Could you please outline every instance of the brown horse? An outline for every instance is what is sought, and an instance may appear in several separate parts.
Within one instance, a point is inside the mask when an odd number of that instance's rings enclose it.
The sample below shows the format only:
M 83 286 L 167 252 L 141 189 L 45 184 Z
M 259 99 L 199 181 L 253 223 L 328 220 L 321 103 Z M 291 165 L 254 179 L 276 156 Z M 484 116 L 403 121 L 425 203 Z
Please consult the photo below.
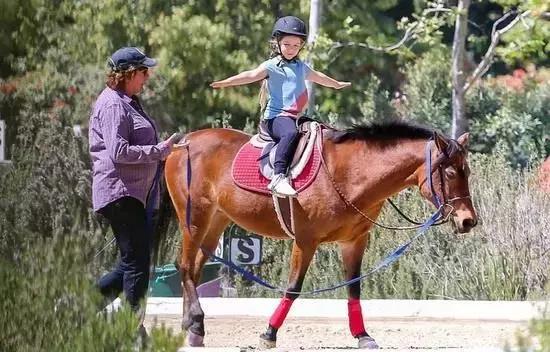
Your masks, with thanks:
M 376 219 L 387 199 L 405 188 L 418 185 L 423 197 L 433 202 L 433 191 L 443 201 L 442 214 L 452 218 L 458 232 L 467 232 L 477 224 L 477 217 L 470 198 L 468 183 L 469 170 L 466 149 L 468 133 L 455 140 L 449 139 L 427 128 L 396 122 L 387 124 L 355 127 L 345 131 L 326 130 L 323 139 L 323 156 L 326 167 L 321 168 L 313 184 L 301 192 L 294 201 L 296 239 L 293 244 L 287 291 L 271 318 L 266 332 L 260 336 L 264 346 L 274 347 L 277 333 L 300 290 L 307 270 L 315 251 L 321 243 L 336 242 L 341 250 L 346 281 L 360 276 L 362 258 L 369 242 L 369 230 L 374 224 L 365 216 Z M 250 135 L 231 129 L 205 129 L 188 134 L 189 152 L 184 148 L 175 151 L 167 158 L 165 172 L 168 189 L 178 216 L 183 239 L 179 264 L 182 281 L 184 305 L 182 327 L 188 334 L 188 345 L 199 346 L 203 345 L 204 329 L 204 313 L 200 305 L 196 290 L 202 268 L 208 256 L 199 248 L 213 252 L 224 229 L 232 222 L 253 233 L 279 239 L 289 239 L 279 224 L 271 197 L 242 189 L 234 184 L 231 174 L 232 161 L 241 147 L 250 139 Z M 377 344 L 367 333 L 364 327 L 360 303 L 360 281 L 348 286 L 348 311 L 350 332 L 362 348 L 378 348 Z M 431 151 L 433 188 L 427 180 L 425 149 L 428 142 Z M 190 234 L 186 223 L 186 213 L 188 191 L 191 197 L 190 216 Z M 186 183 L 188 159 L 191 163 L 192 181 L 189 191 Z

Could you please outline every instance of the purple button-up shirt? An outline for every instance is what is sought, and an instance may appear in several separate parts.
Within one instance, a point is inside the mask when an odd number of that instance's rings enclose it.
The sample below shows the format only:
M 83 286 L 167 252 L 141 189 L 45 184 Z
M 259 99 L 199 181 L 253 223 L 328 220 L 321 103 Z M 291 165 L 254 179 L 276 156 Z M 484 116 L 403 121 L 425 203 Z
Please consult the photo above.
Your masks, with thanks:
M 92 192 L 93 207 L 95 211 L 124 196 L 130 196 L 139 200 L 146 206 L 148 194 L 153 182 L 159 161 L 167 157 L 171 148 L 164 142 L 159 143 L 154 122 L 147 115 L 143 110 L 137 98 L 130 98 L 122 92 L 107 87 L 100 94 L 91 113 L 89 124 L 89 146 L 93 167 Z M 155 199 L 155 207 L 158 207 L 158 199 Z

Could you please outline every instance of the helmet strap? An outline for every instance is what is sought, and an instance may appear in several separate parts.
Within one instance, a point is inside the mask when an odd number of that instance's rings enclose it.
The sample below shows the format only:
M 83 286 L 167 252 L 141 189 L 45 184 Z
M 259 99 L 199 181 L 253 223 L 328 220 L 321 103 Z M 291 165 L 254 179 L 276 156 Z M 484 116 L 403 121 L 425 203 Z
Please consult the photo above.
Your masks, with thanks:
M 282 60 L 287 63 L 291 63 L 291 62 L 295 61 L 299 54 L 302 49 L 301 48 L 298 52 L 294 57 L 290 59 L 285 59 L 287 58 L 283 55 L 280 44 L 280 37 L 277 37 L 276 42 L 277 40 L 277 44 L 279 55 L 280 55 Z

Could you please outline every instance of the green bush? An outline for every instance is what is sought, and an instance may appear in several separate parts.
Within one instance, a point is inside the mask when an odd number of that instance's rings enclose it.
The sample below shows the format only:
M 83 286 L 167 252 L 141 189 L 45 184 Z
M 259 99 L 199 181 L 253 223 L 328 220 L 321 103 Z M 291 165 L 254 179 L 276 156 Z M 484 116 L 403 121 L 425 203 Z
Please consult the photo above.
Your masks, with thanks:
M 108 316 L 98 313 L 102 299 L 94 285 L 96 275 L 93 269 L 95 264 L 92 260 L 90 242 L 88 234 L 75 232 L 57 235 L 43 240 L 38 235 L 34 240 L 27 239 L 15 258 L 1 263 L 0 270 L 0 294 L 3 298 L 0 302 L 2 317 L 0 321 L 0 350 L 5 351 L 135 351 L 138 321 L 137 317 L 126 307 Z M 175 335 L 164 327 L 154 327 L 150 333 L 151 339 L 144 351 L 175 351 L 183 342 L 183 335 Z
M 451 88 L 450 65 L 450 57 L 449 52 L 442 48 L 429 51 L 413 62 L 405 66 L 404 73 L 406 77 L 406 83 L 402 91 L 406 94 L 406 116 L 412 119 L 440 129 L 442 131 L 450 131 L 451 117 Z
M 510 351 L 529 352 L 545 352 L 550 351 L 550 317 L 549 312 L 547 309 L 541 318 L 532 320 L 529 325 L 529 331 L 526 333 L 517 333 L 515 340 L 512 344 L 517 348 L 512 348 L 509 341 L 505 347 L 505 351 L 510 352 Z
M 487 154 L 497 152 L 504 154 L 509 162 L 514 166 L 519 166 L 523 167 L 550 154 L 550 120 L 548 116 L 548 109 L 550 105 L 550 85 L 546 83 L 538 84 L 526 84 L 523 90 L 513 91 L 499 86 L 483 84 L 475 88 L 468 96 L 467 109 L 471 120 L 472 144 L 472 150 Z

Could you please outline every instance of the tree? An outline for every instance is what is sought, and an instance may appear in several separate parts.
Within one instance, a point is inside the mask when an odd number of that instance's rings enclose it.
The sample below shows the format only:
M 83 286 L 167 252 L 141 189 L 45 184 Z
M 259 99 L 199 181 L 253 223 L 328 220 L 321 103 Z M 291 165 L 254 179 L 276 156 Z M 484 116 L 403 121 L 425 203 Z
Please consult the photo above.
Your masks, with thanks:
M 307 41 L 308 47 L 312 48 L 315 44 L 319 29 L 321 17 L 322 0 L 311 0 L 310 3 L 309 30 Z M 305 83 L 307 84 L 309 105 L 308 110 L 310 113 L 314 111 L 315 107 L 315 86 L 310 80 Z M 306 61 L 309 66 L 313 68 L 313 62 L 311 52 L 308 56 Z
M 518 23 L 522 23 L 532 37 L 528 38 L 522 35 L 517 39 L 508 43 L 507 47 L 524 48 L 523 52 L 537 53 L 547 51 L 549 28 L 547 21 L 550 16 L 547 3 L 536 0 L 523 1 L 519 6 L 515 1 L 495 0 L 503 5 L 514 5 L 511 9 L 494 22 L 490 37 L 490 43 L 481 61 L 470 75 L 466 70 L 465 62 L 468 39 L 468 25 L 472 23 L 468 17 L 471 0 L 459 0 L 456 7 L 447 7 L 444 1 L 429 2 L 427 8 L 421 11 L 419 15 L 413 14 L 414 21 L 410 21 L 408 17 L 404 17 L 399 24 L 404 33 L 401 38 L 395 44 L 387 45 L 373 44 L 372 41 L 366 42 L 358 42 L 352 41 L 332 43 L 329 53 L 333 53 L 335 49 L 347 47 L 357 47 L 379 52 L 395 52 L 404 57 L 415 56 L 411 49 L 412 45 L 421 44 L 434 45 L 442 36 L 442 30 L 450 20 L 454 18 L 455 25 L 453 38 L 451 74 L 452 80 L 452 127 L 451 136 L 455 138 L 468 130 L 469 121 L 465 113 L 465 95 L 474 83 L 488 71 L 493 62 L 503 35 L 514 28 Z M 503 56 L 510 55 L 521 56 L 522 50 L 512 51 L 504 49 L 500 51 Z M 534 20 L 530 23 L 525 22 L 528 17 Z M 517 43 L 523 41 L 523 46 Z M 543 60 L 548 60 L 546 55 Z

